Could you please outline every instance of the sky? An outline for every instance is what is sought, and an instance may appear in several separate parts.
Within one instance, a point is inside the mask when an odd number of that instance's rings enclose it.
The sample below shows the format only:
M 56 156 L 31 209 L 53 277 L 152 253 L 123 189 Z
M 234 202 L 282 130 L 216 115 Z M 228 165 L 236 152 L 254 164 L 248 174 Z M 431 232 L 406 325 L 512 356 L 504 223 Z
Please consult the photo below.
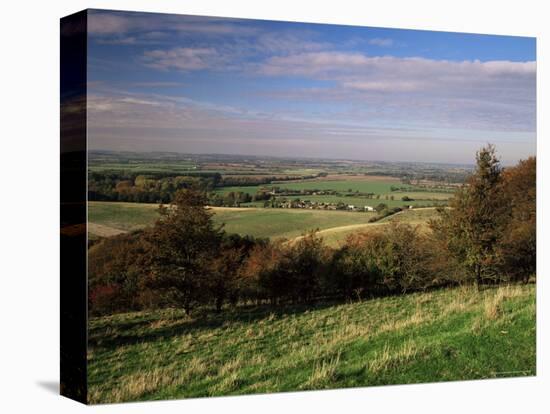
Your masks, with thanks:
M 512 163 L 536 153 L 536 43 L 534 38 L 241 19 L 91 10 L 88 16 L 88 140 L 90 149 L 133 151 L 166 151 L 188 153 L 231 154 L 364 160 L 472 163 L 477 149 L 489 142 L 495 144 L 503 163 Z

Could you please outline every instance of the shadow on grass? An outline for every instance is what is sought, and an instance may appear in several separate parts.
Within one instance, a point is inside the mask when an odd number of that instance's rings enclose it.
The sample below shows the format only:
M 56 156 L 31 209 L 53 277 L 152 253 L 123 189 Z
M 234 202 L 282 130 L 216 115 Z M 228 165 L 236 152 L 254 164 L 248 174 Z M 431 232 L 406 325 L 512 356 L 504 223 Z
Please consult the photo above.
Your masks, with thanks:
M 345 303 L 341 301 L 327 301 L 313 304 L 309 303 L 298 305 L 290 305 L 282 307 L 270 306 L 257 306 L 239 307 L 235 309 L 230 309 L 218 314 L 205 310 L 198 311 L 187 320 L 180 320 L 186 317 L 180 312 L 170 315 L 163 315 L 153 318 L 145 318 L 135 321 L 113 322 L 113 325 L 109 324 L 96 328 L 90 328 L 88 343 L 90 347 L 108 348 L 139 343 L 154 342 L 160 340 L 182 335 L 191 332 L 196 333 L 221 327 L 226 324 L 237 323 L 251 323 L 268 317 L 272 315 L 277 318 L 299 314 L 309 311 L 324 309 L 335 305 Z M 166 327 L 153 328 L 149 326 L 156 321 L 175 319 L 181 321 Z M 146 329 L 147 327 L 147 332 L 129 332 L 127 331 Z
M 344 300 L 328 299 L 300 304 L 279 306 L 269 305 L 251 305 L 225 309 L 220 313 L 215 313 L 210 309 L 197 309 L 188 319 L 180 309 L 173 312 L 169 310 L 132 316 L 127 320 L 117 320 L 117 315 L 113 316 L 113 321 L 103 321 L 101 326 L 90 327 L 88 343 L 90 347 L 104 348 L 108 349 L 130 344 L 153 342 L 186 334 L 191 332 L 199 334 L 203 331 L 215 329 L 227 324 L 250 323 L 267 318 L 272 315 L 276 318 L 301 314 L 305 312 L 323 309 L 348 302 Z M 176 321 L 168 326 L 151 327 L 151 324 L 157 321 L 171 321 Z M 390 294 L 378 295 L 375 297 L 397 297 L 403 295 L 395 293 Z M 492 285 L 480 287 L 480 291 L 497 287 Z M 426 289 L 425 292 L 442 290 L 442 289 Z

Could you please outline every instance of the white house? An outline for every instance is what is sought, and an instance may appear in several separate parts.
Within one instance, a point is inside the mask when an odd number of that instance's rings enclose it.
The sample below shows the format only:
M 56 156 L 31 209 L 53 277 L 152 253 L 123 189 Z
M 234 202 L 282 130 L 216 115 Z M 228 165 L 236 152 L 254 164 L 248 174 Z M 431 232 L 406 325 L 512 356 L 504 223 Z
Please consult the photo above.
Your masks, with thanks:
M 364 210 L 367 211 L 374 211 L 375 209 L 371 206 L 364 206 Z

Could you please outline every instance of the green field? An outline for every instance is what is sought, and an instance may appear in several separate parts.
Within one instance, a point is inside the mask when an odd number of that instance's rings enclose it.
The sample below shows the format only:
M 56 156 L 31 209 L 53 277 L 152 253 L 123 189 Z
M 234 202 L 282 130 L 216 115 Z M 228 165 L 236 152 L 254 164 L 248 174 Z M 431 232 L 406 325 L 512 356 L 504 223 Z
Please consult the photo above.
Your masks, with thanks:
M 420 191 L 411 185 L 411 191 L 391 191 L 392 186 L 402 186 L 398 181 L 394 182 L 364 179 L 366 180 L 305 180 L 301 182 L 282 182 L 274 184 L 251 186 L 232 186 L 219 188 L 215 192 L 222 195 L 232 192 L 241 192 L 253 195 L 262 189 L 276 187 L 293 190 L 330 190 L 337 191 L 341 195 L 294 195 L 283 198 L 307 200 L 313 202 L 336 203 L 341 202 L 361 208 L 365 206 L 376 206 L 382 202 L 390 207 L 401 207 L 405 205 L 421 206 L 434 205 L 447 201 L 453 194 L 447 191 Z M 357 191 L 361 193 L 372 193 L 376 196 L 370 199 L 360 195 L 355 195 Z M 263 206 L 263 202 L 255 202 L 241 205 Z M 402 201 L 403 196 L 407 196 L 415 201 Z
M 320 234 L 328 245 L 336 246 L 352 233 L 361 232 L 379 228 L 381 224 L 385 224 L 396 221 L 425 226 L 428 220 L 436 215 L 435 209 L 429 209 L 407 210 L 374 223 L 369 223 L 369 219 L 377 213 L 313 210 L 291 209 L 237 208 L 215 208 L 214 221 L 218 224 L 225 224 L 224 228 L 229 233 L 235 233 L 273 239 L 281 238 L 292 239 L 301 235 L 308 230 L 321 229 Z M 158 206 L 154 204 L 110 202 L 90 202 L 88 214 L 90 223 L 99 224 L 114 229 L 126 231 L 137 230 L 153 223 L 158 216 L 157 210 Z
M 88 202 L 88 221 L 122 230 L 129 231 L 139 229 L 151 224 L 158 218 L 158 205 L 154 204 L 117 202 Z
M 320 230 L 354 224 L 367 224 L 369 219 L 376 215 L 375 213 L 360 213 L 332 211 L 289 209 L 242 209 L 238 210 L 216 211 L 213 219 L 219 223 L 225 223 L 225 230 L 230 233 L 236 233 L 274 239 L 281 238 L 291 239 L 301 235 L 308 230 Z
M 375 213 L 293 209 L 215 208 L 214 221 L 218 224 L 224 223 L 226 232 L 259 237 L 274 238 L 294 238 L 309 230 L 330 228 L 358 224 L 367 224 L 369 219 L 376 215 Z M 158 215 L 157 211 L 158 206 L 151 204 L 103 202 L 90 202 L 88 213 L 89 221 L 95 223 L 126 231 L 139 229 L 153 223 Z
M 193 162 L 179 161 L 172 163 L 165 162 L 161 163 L 144 162 L 108 163 L 99 163 L 90 165 L 89 170 L 93 172 L 106 172 L 115 171 L 129 173 L 129 172 L 143 174 L 162 173 L 183 174 L 197 172 L 197 165 Z
M 393 195 L 395 199 L 393 200 L 390 199 L 386 200 L 382 195 L 379 200 L 375 198 L 371 199 L 368 199 L 364 197 L 356 196 L 317 195 L 291 196 L 285 198 L 292 199 L 298 198 L 302 200 L 308 200 L 312 202 L 336 203 L 340 202 L 360 208 L 367 206 L 375 207 L 381 203 L 386 204 L 389 208 L 408 206 L 408 205 L 419 206 L 432 205 L 441 204 L 444 200 L 440 199 L 435 201 L 428 200 L 416 199 L 413 201 L 402 201 L 401 198 L 407 193 L 393 193 L 387 197 Z M 263 207 L 263 202 L 261 204 Z
M 494 287 L 480 291 L 466 287 L 371 300 L 347 304 L 321 305 L 308 310 L 301 308 L 239 308 L 219 314 L 187 316 L 180 309 L 122 314 L 89 319 L 88 382 L 91 403 L 100 403 L 303 390 L 523 376 L 531 376 L 536 374 L 535 285 Z
M 259 189 L 263 188 L 280 187 L 281 189 L 304 190 L 332 190 L 345 193 L 349 190 L 363 192 L 371 192 L 375 194 L 382 194 L 391 193 L 391 186 L 400 186 L 398 181 L 393 183 L 389 182 L 372 181 L 364 180 L 334 180 L 330 181 L 310 180 L 306 180 L 298 182 L 281 182 L 270 184 L 255 186 L 245 186 L 221 187 L 216 191 L 223 194 L 233 191 L 239 191 L 246 192 L 250 194 L 255 194 Z

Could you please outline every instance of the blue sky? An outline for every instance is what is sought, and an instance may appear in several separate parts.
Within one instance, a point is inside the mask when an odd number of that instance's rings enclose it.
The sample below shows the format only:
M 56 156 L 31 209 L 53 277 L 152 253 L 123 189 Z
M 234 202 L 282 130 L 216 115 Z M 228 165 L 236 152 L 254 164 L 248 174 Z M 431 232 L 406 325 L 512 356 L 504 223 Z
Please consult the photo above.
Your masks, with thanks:
M 476 150 L 487 142 L 495 143 L 503 161 L 507 164 L 536 153 L 536 43 L 532 38 L 234 19 L 160 14 L 90 11 L 88 19 L 88 117 L 89 142 L 92 149 L 240 154 L 398 161 L 471 162 Z

